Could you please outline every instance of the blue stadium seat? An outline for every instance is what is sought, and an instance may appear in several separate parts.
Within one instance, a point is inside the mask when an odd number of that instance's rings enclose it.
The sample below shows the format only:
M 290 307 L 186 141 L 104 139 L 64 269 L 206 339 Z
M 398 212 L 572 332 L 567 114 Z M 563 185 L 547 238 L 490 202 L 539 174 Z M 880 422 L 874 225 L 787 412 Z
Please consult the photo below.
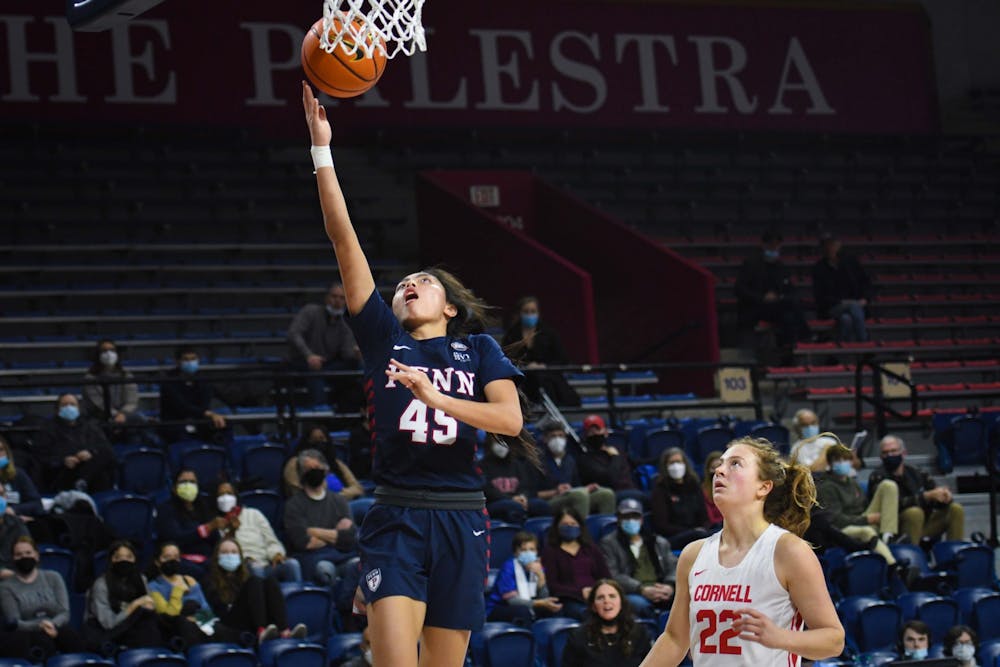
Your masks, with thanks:
M 980 416 L 968 415 L 954 417 L 942 428 L 938 421 L 945 416 L 940 414 L 934 420 L 935 431 L 934 442 L 937 448 L 939 469 L 946 474 L 952 472 L 954 465 L 970 466 L 984 464 L 986 456 L 988 437 L 988 425 Z
M 966 625 L 972 625 L 973 614 L 975 603 L 981 598 L 994 594 L 996 592 L 990 588 L 982 587 L 974 587 L 970 588 L 961 588 L 952 592 L 952 598 L 958 603 L 961 617 L 962 623 Z
M 210 444 L 199 440 L 187 439 L 174 442 L 167 445 L 167 453 L 170 469 L 174 471 L 178 470 L 181 464 L 181 458 L 183 454 L 190 450 L 206 446 Z
M 932 553 L 935 569 L 954 571 L 956 566 L 955 558 L 958 551 L 965 547 L 974 545 L 971 541 L 951 540 L 943 540 L 935 543 L 932 547 Z
M 980 641 L 977 652 L 979 663 L 982 667 L 1000 667 L 1000 639 L 992 639 L 985 641 Z
M 204 489 L 214 489 L 220 481 L 229 477 L 227 473 L 227 457 L 226 450 L 222 447 L 206 445 L 186 451 L 181 455 L 179 469 L 189 469 L 195 471 L 200 487 Z
M 513 554 L 512 544 L 513 536 L 523 528 L 516 525 L 499 522 L 490 522 L 490 559 L 489 568 L 500 568 Z
M 657 464 L 662 453 L 668 449 L 673 448 L 679 448 L 683 450 L 685 446 L 685 437 L 682 431 L 669 428 L 647 431 L 645 439 L 645 445 L 642 452 L 642 457 L 641 461 L 650 463 Z
M 118 667 L 187 667 L 187 660 L 183 655 L 158 648 L 136 648 L 123 651 L 116 656 L 116 663 Z
M 844 560 L 843 570 L 838 582 L 842 592 L 846 596 L 869 595 L 879 596 L 887 585 L 887 563 L 881 555 L 868 551 L 861 551 L 847 555 Z
M 111 530 L 115 537 L 129 540 L 135 545 L 144 545 L 155 540 L 154 527 L 155 507 L 153 501 L 144 496 L 130 494 L 126 494 L 110 498 L 99 506 L 100 513 L 105 523 Z
M 279 639 L 266 642 L 258 649 L 258 653 L 262 667 L 327 667 L 326 649 L 319 644 L 291 639 Z
M 122 491 L 139 494 L 147 494 L 162 488 L 168 485 L 168 473 L 166 457 L 162 451 L 148 448 L 138 448 L 124 452 L 120 459 L 118 473 L 118 486 Z
M 973 545 L 960 548 L 955 552 L 954 559 L 956 574 L 957 588 L 978 587 L 976 586 L 991 587 L 996 584 L 995 562 L 993 550 L 984 545 Z
M 186 654 L 189 667 L 257 667 L 257 658 L 254 652 L 237 644 L 225 643 L 207 643 L 189 647 Z
M 361 526 L 365 515 L 374 503 L 374 498 L 370 497 L 359 497 L 350 501 L 349 504 L 352 515 L 352 519 L 357 526 Z
M 335 665 L 340 664 L 344 661 L 360 654 L 360 646 L 362 639 L 362 635 L 359 631 L 354 633 L 345 633 L 335 634 L 330 637 L 327 642 L 327 659 L 330 664 Z
M 581 624 L 575 619 L 563 617 L 541 618 L 532 623 L 531 629 L 535 642 L 536 655 L 550 667 L 557 667 L 561 664 L 562 654 L 569 633 Z
M 862 665 L 868 665 L 871 667 L 880 667 L 898 659 L 898 653 L 887 651 L 874 651 L 859 655 L 856 662 Z
M 279 530 L 283 523 L 283 498 L 280 493 L 274 490 L 247 490 L 239 493 L 239 501 L 240 505 L 257 509 L 268 519 L 275 531 Z
M 893 603 L 885 602 L 874 596 L 851 596 L 844 598 L 837 603 L 836 607 L 846 632 L 848 646 L 855 652 L 871 652 L 894 647 L 901 614 L 899 606 Z
M 708 454 L 714 450 L 724 451 L 729 442 L 734 439 L 734 432 L 729 427 L 717 426 L 708 426 L 697 430 L 691 450 L 689 454 L 696 467 L 702 467 Z
M 242 456 L 241 479 L 245 480 L 256 478 L 263 480 L 265 487 L 280 490 L 283 482 L 283 474 L 286 457 L 284 448 L 278 445 L 268 444 L 256 444 L 246 448 Z
M 16 658 L 0 658 L 0 667 L 35 667 L 34 663 L 27 660 Z
M 590 514 L 586 519 L 587 529 L 591 536 L 591 538 L 596 544 L 605 535 L 614 530 L 617 526 L 617 516 L 614 514 Z
M 79 667 L 85 665 L 93 667 L 112 667 L 116 664 L 108 659 L 96 654 L 87 652 L 70 653 L 54 655 L 45 661 L 45 667 Z
M 938 599 L 942 597 L 932 592 L 920 591 L 909 592 L 896 596 L 895 601 L 899 606 L 901 611 L 901 622 L 906 622 L 917 618 L 917 610 L 920 605 L 929 600 Z
M 920 574 L 912 585 L 911 590 L 932 592 L 940 594 L 945 594 L 951 589 L 953 576 L 945 571 L 931 571 L 925 553 L 919 546 L 908 544 L 893 544 L 888 546 L 894 557 L 898 562 L 919 568 Z
M 945 634 L 951 627 L 958 624 L 960 619 L 960 612 L 957 602 L 949 598 L 939 597 L 921 602 L 916 609 L 916 618 L 928 624 L 931 630 L 930 643 L 938 643 L 943 642 Z
M 773 423 L 757 425 L 751 429 L 750 435 L 755 438 L 763 438 L 771 442 L 782 454 L 787 455 L 790 450 L 790 438 L 788 429 L 784 425 Z
M 290 628 L 301 622 L 308 627 L 309 633 L 304 640 L 308 642 L 325 642 L 329 634 L 331 622 L 330 616 L 333 606 L 329 589 L 304 583 L 292 582 L 282 582 L 281 587 L 286 605 L 287 619 Z
M 486 624 L 482 630 L 483 642 L 483 667 L 510 667 L 514 665 L 531 666 L 534 662 L 534 638 L 532 632 L 527 629 L 509 626 L 503 627 L 498 624 Z
M 976 631 L 980 641 L 1000 638 L 1000 594 L 996 593 L 979 598 L 973 605 L 972 626 Z
M 545 543 L 545 534 L 552 522 L 554 517 L 548 516 L 540 516 L 538 517 L 531 517 L 527 518 L 523 526 L 523 530 L 533 533 L 538 537 L 539 545 L 539 551 L 540 553 Z
M 68 591 L 74 590 L 73 580 L 74 576 L 74 553 L 68 549 L 49 544 L 39 544 L 38 548 L 40 559 L 39 568 L 44 569 L 53 570 L 59 573 L 65 582 Z

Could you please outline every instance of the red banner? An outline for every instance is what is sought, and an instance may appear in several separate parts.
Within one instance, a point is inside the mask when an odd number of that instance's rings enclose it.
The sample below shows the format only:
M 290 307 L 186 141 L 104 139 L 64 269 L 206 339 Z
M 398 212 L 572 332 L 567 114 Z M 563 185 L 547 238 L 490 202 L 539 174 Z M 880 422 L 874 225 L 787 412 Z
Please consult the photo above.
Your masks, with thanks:
M 921 133 L 936 129 L 937 113 L 928 22 L 919 6 L 834 4 L 804 7 L 563 2 L 527 0 L 428 0 L 424 10 L 428 52 L 392 60 L 374 91 L 348 102 L 330 102 L 341 131 L 420 126 L 711 128 L 727 129 Z M 281 134 L 302 134 L 294 115 L 299 103 L 299 51 L 304 32 L 321 14 L 321 0 L 292 3 L 226 0 L 166 2 L 112 31 L 76 34 L 66 24 L 62 0 L 8 0 L 0 17 L 0 118 L 67 121 L 192 122 L 257 127 Z

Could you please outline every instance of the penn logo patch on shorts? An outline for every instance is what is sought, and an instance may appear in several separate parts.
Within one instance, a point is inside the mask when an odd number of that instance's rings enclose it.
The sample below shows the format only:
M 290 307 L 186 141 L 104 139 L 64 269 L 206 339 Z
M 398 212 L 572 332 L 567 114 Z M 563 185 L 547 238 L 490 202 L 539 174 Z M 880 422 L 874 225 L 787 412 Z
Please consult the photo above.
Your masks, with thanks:
M 365 578 L 368 588 L 374 593 L 379 587 L 382 581 L 381 572 L 379 568 L 376 568 L 367 573 Z

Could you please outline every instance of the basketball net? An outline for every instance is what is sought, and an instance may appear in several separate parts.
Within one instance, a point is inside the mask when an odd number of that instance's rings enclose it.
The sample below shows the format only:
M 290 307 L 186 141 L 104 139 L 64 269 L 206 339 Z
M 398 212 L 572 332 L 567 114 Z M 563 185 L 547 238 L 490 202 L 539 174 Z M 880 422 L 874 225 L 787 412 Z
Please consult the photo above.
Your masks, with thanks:
M 426 51 L 424 30 L 421 21 L 421 13 L 424 0 L 324 0 L 324 20 L 320 44 L 329 54 L 339 45 L 348 55 L 353 55 L 360 49 L 368 59 L 377 50 L 389 59 L 401 52 L 409 57 L 417 50 Z M 334 23 L 334 17 L 338 18 L 339 26 Z

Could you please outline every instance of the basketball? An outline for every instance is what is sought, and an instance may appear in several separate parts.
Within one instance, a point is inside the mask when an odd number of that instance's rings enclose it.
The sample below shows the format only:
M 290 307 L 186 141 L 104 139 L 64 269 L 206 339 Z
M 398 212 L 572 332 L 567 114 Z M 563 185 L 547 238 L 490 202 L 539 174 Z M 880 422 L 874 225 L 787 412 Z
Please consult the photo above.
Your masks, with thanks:
M 351 39 L 350 35 L 329 54 L 321 46 L 321 32 L 323 28 L 323 19 L 316 21 L 306 34 L 302 44 L 301 59 L 304 72 L 313 85 L 329 95 L 339 98 L 348 98 L 358 96 L 373 87 L 385 70 L 386 56 L 377 49 L 373 51 L 371 58 L 365 56 L 364 50 L 359 47 L 354 54 L 348 54 L 344 47 L 344 42 Z M 342 24 L 340 19 L 335 16 L 330 33 L 331 38 L 341 30 Z M 359 17 L 352 22 L 361 30 L 363 23 Z M 369 44 L 374 38 L 374 34 L 367 37 Z

